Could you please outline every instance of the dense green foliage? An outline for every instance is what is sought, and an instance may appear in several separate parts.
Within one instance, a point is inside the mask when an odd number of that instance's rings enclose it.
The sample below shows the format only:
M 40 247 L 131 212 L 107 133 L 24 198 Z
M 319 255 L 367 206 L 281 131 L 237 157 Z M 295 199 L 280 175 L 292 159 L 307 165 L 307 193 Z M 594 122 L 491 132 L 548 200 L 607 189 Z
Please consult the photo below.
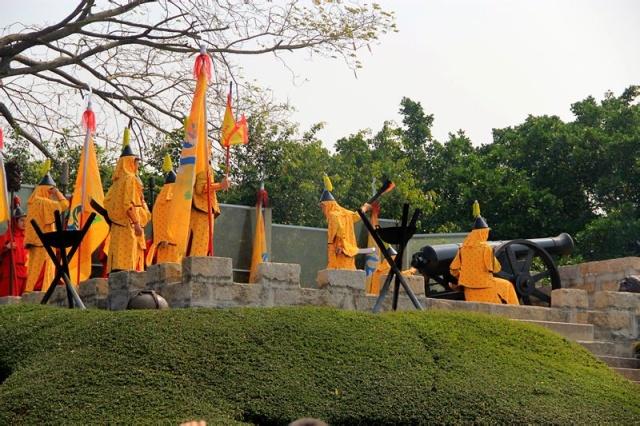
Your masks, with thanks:
M 369 198 L 373 186 L 387 176 L 397 183 L 397 189 L 384 199 L 381 216 L 399 219 L 403 202 L 408 202 L 424 211 L 419 227 L 422 232 L 462 232 L 468 230 L 471 220 L 471 204 L 477 198 L 493 232 L 492 239 L 507 239 L 552 236 L 568 231 L 577 241 L 576 256 L 589 260 L 638 254 L 640 247 L 640 181 L 640 106 L 637 101 L 640 91 L 639 86 L 632 86 L 618 96 L 608 92 L 600 103 L 591 97 L 572 104 L 575 120 L 567 123 L 555 116 L 530 116 L 520 125 L 495 130 L 493 143 L 478 147 L 460 130 L 443 142 L 434 139 L 431 132 L 434 116 L 426 113 L 420 103 L 407 98 L 401 100 L 402 125 L 386 121 L 378 132 L 364 130 L 337 140 L 334 152 L 330 152 L 317 137 L 320 123 L 300 136 L 296 125 L 274 117 L 267 109 L 249 118 L 250 144 L 233 149 L 231 173 L 235 186 L 218 197 L 224 202 L 252 205 L 260 182 L 264 180 L 272 202 L 274 223 L 322 226 L 324 221 L 317 203 L 322 184 L 322 174 L 327 173 L 333 180 L 337 200 L 346 208 L 356 208 Z M 146 185 L 154 175 L 157 191 L 162 182 L 159 170 L 163 154 L 169 151 L 177 161 L 181 134 L 178 129 L 168 139 L 154 144 L 146 155 L 147 167 L 142 175 Z M 19 145 L 9 145 L 9 154 L 25 163 L 29 154 Z M 54 146 L 61 158 L 77 158 L 77 150 L 68 152 L 59 144 Z M 102 156 L 103 168 L 106 176 L 113 160 Z
M 211 424 L 242 422 L 281 425 L 301 416 L 316 416 L 333 424 L 518 423 L 630 424 L 640 419 L 639 388 L 617 375 L 582 348 L 542 328 L 484 315 L 440 311 L 375 314 L 313 308 L 141 311 L 114 312 L 73 310 L 36 306 L 9 306 L 0 309 L 0 424 L 174 424 L 189 419 L 206 419 Z

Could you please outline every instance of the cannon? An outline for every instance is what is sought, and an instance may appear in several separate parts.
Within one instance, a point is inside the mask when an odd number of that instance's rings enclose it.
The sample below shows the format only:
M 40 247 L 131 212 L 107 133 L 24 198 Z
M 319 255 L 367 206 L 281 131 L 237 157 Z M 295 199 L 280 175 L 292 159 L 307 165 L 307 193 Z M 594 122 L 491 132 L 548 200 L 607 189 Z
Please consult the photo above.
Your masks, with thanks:
M 563 233 L 555 237 L 530 239 L 519 239 L 507 241 L 491 241 L 487 243 L 493 248 L 496 257 L 500 262 L 503 270 L 495 276 L 506 279 L 514 285 L 517 294 L 523 304 L 549 306 L 551 301 L 550 291 L 561 287 L 560 277 L 552 256 L 558 256 L 570 254 L 574 247 L 573 240 L 569 234 Z M 425 293 L 428 297 L 464 300 L 463 292 L 452 290 L 451 284 L 456 284 L 458 280 L 450 274 L 449 267 L 455 256 L 461 244 L 445 244 L 423 247 L 412 256 L 411 266 L 417 269 L 425 278 Z

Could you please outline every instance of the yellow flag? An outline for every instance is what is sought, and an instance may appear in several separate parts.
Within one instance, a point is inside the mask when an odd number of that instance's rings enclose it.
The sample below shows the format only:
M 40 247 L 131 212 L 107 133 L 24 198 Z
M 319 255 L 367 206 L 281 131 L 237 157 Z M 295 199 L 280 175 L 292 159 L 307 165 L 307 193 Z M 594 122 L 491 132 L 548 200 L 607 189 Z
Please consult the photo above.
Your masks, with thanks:
M 4 162 L 0 154 L 0 216 L 0 223 L 6 221 L 10 219 L 10 207 L 8 200 L 8 196 L 7 183 L 4 165 Z
M 265 227 L 262 212 L 262 203 L 260 199 L 256 206 L 256 224 L 253 243 L 251 264 L 250 271 L 249 283 L 255 283 L 257 280 L 257 268 L 260 263 L 268 261 L 268 255 L 266 242 Z
M 69 211 L 70 215 L 68 223 L 68 229 L 81 229 L 86 223 L 90 215 L 94 210 L 90 204 L 91 199 L 96 200 L 100 205 L 104 205 L 104 194 L 99 171 L 94 143 L 89 130 L 81 153 L 74 190 Z M 109 233 L 109 226 L 103 217 L 97 213 L 80 246 L 69 264 L 70 280 L 76 285 L 89 278 L 91 273 L 92 257 L 93 253 L 102 243 Z
M 189 220 L 193 195 L 196 167 L 201 167 L 205 171 L 207 159 L 201 157 L 200 152 L 206 152 L 207 137 L 206 132 L 206 121 L 205 100 L 208 82 L 208 77 L 206 71 L 200 70 L 197 77 L 197 81 L 191 110 L 185 124 L 185 139 L 182 146 L 180 162 L 173 191 L 170 208 L 176 220 L 170 221 L 167 232 L 171 240 L 176 242 L 177 250 L 180 256 L 185 255 L 189 234 Z
M 237 123 L 233 114 L 231 102 L 231 95 L 229 92 L 227 99 L 227 103 L 224 117 L 221 130 L 221 145 L 226 148 L 232 145 L 241 144 L 248 144 L 248 129 L 247 120 L 243 114 L 241 118 Z

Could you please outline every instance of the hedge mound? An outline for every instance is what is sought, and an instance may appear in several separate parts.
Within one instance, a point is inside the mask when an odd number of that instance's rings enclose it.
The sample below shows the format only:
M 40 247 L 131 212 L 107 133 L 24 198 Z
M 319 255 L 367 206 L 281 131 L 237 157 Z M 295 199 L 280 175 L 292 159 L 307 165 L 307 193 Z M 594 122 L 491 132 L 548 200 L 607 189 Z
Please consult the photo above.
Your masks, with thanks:
M 483 315 L 439 311 L 383 314 L 379 315 L 317 308 L 234 309 L 228 310 L 192 309 L 160 311 L 82 311 L 40 306 L 8 306 L 0 308 L 0 424 L 80 423 L 175 424 L 188 419 L 205 419 L 211 424 L 284 424 L 298 417 L 313 416 L 335 424 L 411 424 L 453 422 L 509 423 L 605 423 L 632 424 L 640 419 L 640 388 L 615 374 L 581 347 L 538 327 Z

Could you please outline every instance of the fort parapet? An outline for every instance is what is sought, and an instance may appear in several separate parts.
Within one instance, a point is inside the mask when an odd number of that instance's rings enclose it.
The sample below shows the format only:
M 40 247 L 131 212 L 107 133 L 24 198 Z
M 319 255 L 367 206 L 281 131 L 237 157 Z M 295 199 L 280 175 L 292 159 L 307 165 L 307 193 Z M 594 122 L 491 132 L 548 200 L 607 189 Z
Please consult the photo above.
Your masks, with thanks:
M 233 282 L 232 259 L 223 257 L 186 257 L 181 264 L 164 264 L 151 266 L 146 272 L 119 272 L 111 274 L 109 279 L 94 278 L 81 283 L 78 291 L 87 308 L 109 309 L 114 311 L 126 309 L 128 300 L 142 290 L 154 290 L 165 298 L 171 308 L 217 308 L 240 307 L 310 306 L 323 306 L 350 310 L 371 311 L 378 296 L 365 294 L 365 276 L 363 271 L 325 270 L 317 272 L 317 288 L 302 287 L 300 279 L 300 264 L 264 263 L 258 266 L 258 282 L 251 284 Z M 551 307 L 503 305 L 428 298 L 424 293 L 424 279 L 420 276 L 409 277 L 409 284 L 425 309 L 436 309 L 480 312 L 538 324 L 554 330 L 580 343 L 602 357 L 634 358 L 640 333 L 640 293 L 625 293 L 616 291 L 618 281 L 628 275 L 640 274 L 640 258 L 624 258 L 563 267 L 559 268 L 565 288 L 553 290 Z M 43 293 L 33 292 L 20 297 L 0 297 L 0 304 L 41 303 Z M 67 296 L 63 286 L 59 286 L 48 303 L 67 307 Z M 414 310 L 413 306 L 402 290 L 398 305 L 398 310 Z M 391 309 L 391 294 L 382 306 L 383 312 Z

